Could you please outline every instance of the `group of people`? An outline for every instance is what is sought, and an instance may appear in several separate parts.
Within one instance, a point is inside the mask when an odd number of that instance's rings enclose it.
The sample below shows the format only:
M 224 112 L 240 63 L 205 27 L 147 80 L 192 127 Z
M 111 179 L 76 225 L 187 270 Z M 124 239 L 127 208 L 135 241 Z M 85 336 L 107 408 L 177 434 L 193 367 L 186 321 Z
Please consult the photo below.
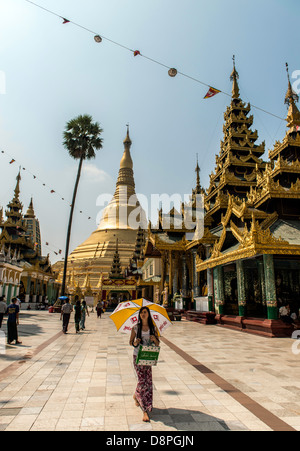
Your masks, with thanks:
M 151 345 L 159 346 L 159 340 L 157 331 L 152 321 L 149 309 L 146 307 L 142 307 L 139 312 L 139 317 L 137 325 L 132 328 L 129 344 L 134 347 L 133 356 L 133 364 L 137 378 L 137 386 L 133 396 L 135 404 L 142 409 L 143 415 L 143 421 L 150 422 L 149 414 L 152 410 L 153 404 L 152 366 L 140 365 L 136 363 L 139 346 L 142 344 L 147 346 Z M 7 323 L 7 342 L 11 345 L 14 340 L 16 344 L 22 344 L 18 339 L 19 314 L 20 310 L 17 298 L 13 298 L 10 305 L 7 304 L 3 295 L 0 299 L 0 329 L 2 326 L 4 314 L 8 314 Z M 85 329 L 85 325 L 86 317 L 89 313 L 86 301 L 76 301 L 74 308 L 67 297 L 66 298 L 61 310 L 62 327 L 65 334 L 67 333 L 71 314 L 74 310 L 74 316 L 76 334 Z M 100 318 L 103 312 L 103 304 L 100 300 L 96 307 L 97 313 L 97 317 Z
M 65 302 L 62 306 L 61 311 L 62 329 L 65 334 L 67 333 L 71 314 L 74 310 L 75 315 L 74 316 L 75 328 L 77 334 L 81 330 L 85 330 L 85 325 L 86 317 L 89 313 L 87 305 L 85 300 L 81 301 L 77 300 L 75 304 L 74 309 L 68 298 L 66 297 Z
M 4 296 L 0 296 L 0 330 L 2 327 L 3 319 L 5 314 L 7 314 L 7 342 L 10 346 L 15 340 L 15 344 L 17 345 L 22 343 L 18 338 L 19 312 L 20 312 L 20 302 L 18 298 L 14 297 L 8 306 Z

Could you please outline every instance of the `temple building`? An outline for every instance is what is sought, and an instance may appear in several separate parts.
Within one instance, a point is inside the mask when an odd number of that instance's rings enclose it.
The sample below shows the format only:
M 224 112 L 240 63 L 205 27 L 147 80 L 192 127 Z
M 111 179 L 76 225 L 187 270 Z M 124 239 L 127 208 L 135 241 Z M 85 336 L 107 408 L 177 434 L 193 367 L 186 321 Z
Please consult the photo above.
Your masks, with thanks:
M 225 114 L 224 138 L 218 158 L 216 170 L 212 175 L 206 199 L 206 218 L 209 218 L 211 234 L 218 238 L 215 242 L 197 263 L 197 272 L 206 276 L 211 309 L 215 311 L 217 321 L 225 326 L 269 336 L 282 336 L 291 334 L 291 326 L 280 320 L 279 307 L 289 304 L 291 312 L 299 318 L 300 298 L 300 222 L 299 211 L 300 187 L 300 114 L 296 104 L 298 97 L 293 91 L 288 75 L 288 89 L 285 100 L 289 107 L 287 118 L 287 132 L 282 142 L 276 142 L 273 150 L 269 150 L 269 162 L 263 162 L 261 158 L 264 146 L 255 146 L 256 132 L 251 132 L 248 126 L 253 120 L 247 117 L 250 107 L 245 105 L 239 97 L 236 68 L 232 73 L 233 85 L 231 104 Z M 228 161 L 235 166 L 235 171 L 229 171 L 230 166 L 226 166 Z M 224 192 L 224 184 L 227 180 L 227 186 Z
M 73 250 L 68 258 L 68 275 L 67 290 L 74 293 L 77 286 L 77 292 L 84 296 L 86 291 L 85 280 L 87 273 L 89 277 L 90 290 L 96 298 L 106 300 L 118 298 L 128 299 L 136 296 L 136 282 L 134 278 L 130 281 L 130 277 L 124 275 L 136 249 L 136 242 L 139 235 L 139 230 L 147 227 L 146 214 L 142 208 L 136 195 L 133 167 L 133 163 L 130 150 L 132 143 L 129 134 L 129 127 L 127 127 L 127 134 L 123 143 L 124 149 L 121 161 L 114 194 L 111 200 L 104 210 L 98 227 L 89 238 Z M 59 280 L 62 280 L 63 262 L 57 262 L 54 266 L 59 272 Z
M 202 233 L 191 237 L 184 228 L 180 230 L 175 225 L 177 221 L 181 221 L 183 213 L 173 210 L 168 214 L 172 219 L 171 224 L 164 228 L 162 211 L 159 216 L 159 228 L 149 227 L 145 246 L 144 283 L 149 280 L 154 301 L 162 303 L 172 309 L 183 311 L 188 319 L 207 324 L 215 324 L 265 336 L 290 336 L 294 327 L 281 320 L 279 310 L 282 305 L 289 305 L 291 311 L 299 320 L 300 298 L 300 218 L 299 211 L 300 189 L 300 113 L 297 107 L 298 96 L 293 92 L 289 77 L 285 102 L 288 106 L 287 131 L 284 140 L 276 142 L 273 149 L 269 151 L 269 160 L 264 162 L 265 143 L 258 144 L 258 132 L 251 129 L 253 121 L 250 104 L 245 104 L 240 97 L 237 69 L 234 64 L 231 76 L 232 86 L 231 102 L 224 115 L 223 137 L 214 172 L 210 176 L 210 183 L 206 193 L 200 186 L 199 168 L 197 164 L 197 186 L 193 193 L 204 193 L 205 210 Z M 148 271 L 152 266 L 152 280 Z
M 17 181 L 12 201 L 7 205 L 6 218 L 3 218 L 3 210 L 1 210 L 0 225 L 0 294 L 6 296 L 8 303 L 12 297 L 17 296 L 24 302 L 40 302 L 45 301 L 46 297 L 50 303 L 56 300 L 58 293 L 58 285 L 55 281 L 55 274 L 51 266 L 49 255 L 44 258 L 41 254 L 40 241 L 39 226 L 34 214 L 32 200 L 25 219 L 22 213 L 23 206 L 19 199 L 21 175 L 19 173 L 17 177 Z M 29 227 L 28 221 L 34 221 L 36 228 L 34 229 Z

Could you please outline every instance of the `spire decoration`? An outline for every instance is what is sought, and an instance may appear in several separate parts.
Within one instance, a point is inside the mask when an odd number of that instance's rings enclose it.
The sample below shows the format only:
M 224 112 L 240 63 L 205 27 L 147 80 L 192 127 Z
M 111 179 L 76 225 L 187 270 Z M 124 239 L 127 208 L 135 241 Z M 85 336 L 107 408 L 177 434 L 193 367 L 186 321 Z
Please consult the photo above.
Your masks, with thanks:
M 233 55 L 233 70 L 230 76 L 230 80 L 233 82 L 232 91 L 232 99 L 238 99 L 239 97 L 239 88 L 237 80 L 239 79 L 239 75 L 236 69 L 235 64 L 235 55 Z
M 112 263 L 111 270 L 109 276 L 112 279 L 122 279 L 123 277 L 121 267 L 119 254 L 118 249 L 118 238 L 116 241 L 116 248 Z
M 297 103 L 299 99 L 299 96 L 293 91 L 289 75 L 288 63 L 286 63 L 286 68 L 288 80 L 288 89 L 285 98 L 285 103 L 289 106 L 287 118 L 286 119 L 288 123 L 287 127 L 290 128 L 290 132 L 298 131 L 299 130 L 300 122 L 300 113 L 296 105 L 296 101 Z

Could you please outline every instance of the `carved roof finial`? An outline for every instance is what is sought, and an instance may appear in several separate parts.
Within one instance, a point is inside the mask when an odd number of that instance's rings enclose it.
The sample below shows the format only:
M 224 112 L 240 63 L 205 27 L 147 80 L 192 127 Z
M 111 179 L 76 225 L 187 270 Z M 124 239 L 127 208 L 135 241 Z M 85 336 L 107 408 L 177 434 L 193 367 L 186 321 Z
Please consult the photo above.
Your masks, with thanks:
M 235 55 L 233 55 L 233 70 L 230 76 L 230 80 L 233 81 L 232 92 L 232 99 L 238 99 L 239 97 L 239 88 L 237 80 L 239 79 L 239 75 L 236 69 L 235 64 Z
M 299 126 L 300 126 L 300 113 L 295 103 L 299 100 L 299 96 L 293 91 L 289 75 L 288 63 L 286 63 L 286 69 L 288 80 L 288 89 L 285 98 L 285 103 L 289 106 L 287 118 L 288 126 L 291 130 L 292 131 L 297 131 Z

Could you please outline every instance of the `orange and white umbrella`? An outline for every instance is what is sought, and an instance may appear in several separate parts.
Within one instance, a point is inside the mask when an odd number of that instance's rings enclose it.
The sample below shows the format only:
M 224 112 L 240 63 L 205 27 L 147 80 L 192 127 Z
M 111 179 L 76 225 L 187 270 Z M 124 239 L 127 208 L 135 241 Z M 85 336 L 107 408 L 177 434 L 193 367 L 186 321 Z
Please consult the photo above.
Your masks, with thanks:
M 151 302 L 143 298 L 138 300 L 121 302 L 113 312 L 110 317 L 116 326 L 117 330 L 123 333 L 130 333 L 132 328 L 137 325 L 139 316 L 139 312 L 142 307 L 147 307 L 149 308 L 152 320 L 160 336 L 172 323 L 165 308 L 160 305 Z

